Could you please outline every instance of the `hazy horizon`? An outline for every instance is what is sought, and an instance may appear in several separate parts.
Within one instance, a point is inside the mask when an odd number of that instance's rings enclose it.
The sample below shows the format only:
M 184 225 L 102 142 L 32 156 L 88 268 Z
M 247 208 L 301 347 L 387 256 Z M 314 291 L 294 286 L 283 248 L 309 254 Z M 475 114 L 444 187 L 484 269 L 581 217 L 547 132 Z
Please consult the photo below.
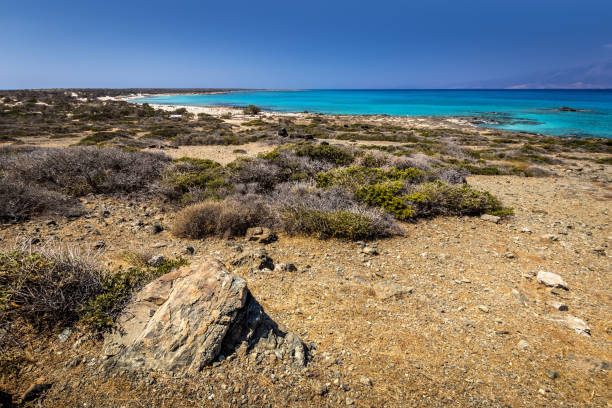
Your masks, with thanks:
M 159 1 L 87 3 L 72 1 L 45 2 L 37 0 L 27 3 L 5 4 L 0 19 L 5 38 L 0 47 L 5 63 L 0 66 L 0 89 L 43 88 L 223 88 L 276 89 L 403 89 L 612 88 L 612 25 L 601 22 L 612 21 L 612 2 L 593 0 L 582 2 L 545 0 L 536 3 L 523 0 L 502 4 L 476 0 L 457 2 L 438 0 L 420 4 L 392 1 L 378 2 L 375 7 L 344 1 L 329 3 L 314 0 L 306 8 L 275 1 L 258 3 L 240 1 L 231 3 L 184 1 L 171 4 Z

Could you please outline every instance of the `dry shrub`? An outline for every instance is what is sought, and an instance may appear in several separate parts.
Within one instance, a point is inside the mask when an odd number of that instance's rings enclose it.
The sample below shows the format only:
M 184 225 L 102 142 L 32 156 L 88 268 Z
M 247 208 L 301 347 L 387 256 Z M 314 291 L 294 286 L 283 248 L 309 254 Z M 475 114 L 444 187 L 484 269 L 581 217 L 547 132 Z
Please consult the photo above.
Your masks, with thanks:
M 352 194 L 344 188 L 319 189 L 312 183 L 301 182 L 299 183 L 285 183 L 278 186 L 274 192 L 268 199 L 280 226 L 287 232 L 291 234 L 301 233 L 317 235 L 322 238 L 332 237 L 352 239 L 365 239 L 388 236 L 401 233 L 401 230 L 388 215 L 377 209 L 368 209 L 356 202 Z
M 0 326 L 7 324 L 19 318 L 23 319 L 40 327 L 71 323 L 78 318 L 80 308 L 85 304 L 90 297 L 102 291 L 102 271 L 97 265 L 97 255 L 92 253 L 81 253 L 78 249 L 66 247 L 56 244 L 48 244 L 34 251 L 26 245 L 0 254 Z
M 41 214 L 63 215 L 68 216 L 82 214 L 83 209 L 79 202 L 60 193 L 48 190 L 42 187 L 38 187 L 27 184 L 20 180 L 11 179 L 7 177 L 0 177 L 0 211 L 0 222 L 17 222 L 28 218 L 32 215 Z
M 186 207 L 178 213 L 172 227 L 172 232 L 175 236 L 191 238 L 202 238 L 213 235 L 228 236 L 244 235 L 248 228 L 266 223 L 269 217 L 268 206 L 258 200 L 250 200 L 238 201 L 235 197 L 221 201 L 207 201 Z
M 78 147 L 64 148 L 40 149 L 29 152 L 11 155 L 0 167 L 8 177 L 27 183 L 36 183 L 49 189 L 66 193 L 75 196 L 79 196 L 91 193 L 127 193 L 150 188 L 153 183 L 161 177 L 163 171 L 170 163 L 170 158 L 162 154 L 157 154 L 133 151 L 125 151 L 114 148 Z

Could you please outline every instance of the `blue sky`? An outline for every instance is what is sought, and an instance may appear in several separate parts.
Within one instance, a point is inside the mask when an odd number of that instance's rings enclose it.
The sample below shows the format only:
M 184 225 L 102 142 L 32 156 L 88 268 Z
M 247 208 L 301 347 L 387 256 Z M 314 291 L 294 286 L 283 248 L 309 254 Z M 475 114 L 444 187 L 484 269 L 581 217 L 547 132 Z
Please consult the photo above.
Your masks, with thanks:
M 511 0 L 343 1 L 155 1 L 88 1 L 28 1 L 6 0 L 0 4 L 0 88 L 77 87 L 234 87 L 257 88 L 433 88 L 485 82 L 493 87 L 496 80 L 583 66 L 612 59 L 612 0 Z

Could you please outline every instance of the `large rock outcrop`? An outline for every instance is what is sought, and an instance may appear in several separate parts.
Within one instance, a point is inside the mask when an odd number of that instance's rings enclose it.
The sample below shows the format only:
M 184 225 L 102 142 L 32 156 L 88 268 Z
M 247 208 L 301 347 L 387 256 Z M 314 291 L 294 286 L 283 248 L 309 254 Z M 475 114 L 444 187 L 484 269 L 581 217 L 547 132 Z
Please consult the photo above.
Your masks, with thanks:
M 248 349 L 260 348 L 268 350 L 298 366 L 303 366 L 306 361 L 307 348 L 296 335 L 284 333 L 264 312 L 261 306 L 251 295 L 243 279 L 228 272 L 222 264 L 216 261 L 209 260 L 198 264 L 180 268 L 153 281 L 136 294 L 120 318 L 117 331 L 106 337 L 103 352 L 106 361 L 103 366 L 105 370 L 128 370 L 141 371 L 154 370 L 194 374 L 213 362 L 222 353 L 226 356 L 245 343 Z

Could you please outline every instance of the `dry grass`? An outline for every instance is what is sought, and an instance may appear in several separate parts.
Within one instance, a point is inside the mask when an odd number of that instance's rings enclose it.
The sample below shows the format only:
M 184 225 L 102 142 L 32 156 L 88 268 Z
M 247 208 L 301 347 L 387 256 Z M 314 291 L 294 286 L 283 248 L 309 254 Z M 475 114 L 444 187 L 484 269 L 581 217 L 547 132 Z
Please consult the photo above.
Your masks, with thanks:
M 265 223 L 269 215 L 266 205 L 258 201 L 246 201 L 242 202 L 232 199 L 226 199 L 222 201 L 208 201 L 188 206 L 178 213 L 172 227 L 172 232 L 176 237 L 202 238 L 213 235 L 223 236 L 227 237 L 245 234 L 248 228 Z

